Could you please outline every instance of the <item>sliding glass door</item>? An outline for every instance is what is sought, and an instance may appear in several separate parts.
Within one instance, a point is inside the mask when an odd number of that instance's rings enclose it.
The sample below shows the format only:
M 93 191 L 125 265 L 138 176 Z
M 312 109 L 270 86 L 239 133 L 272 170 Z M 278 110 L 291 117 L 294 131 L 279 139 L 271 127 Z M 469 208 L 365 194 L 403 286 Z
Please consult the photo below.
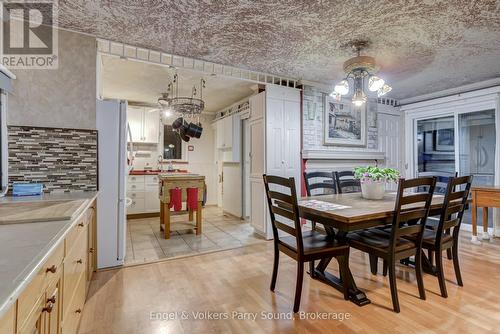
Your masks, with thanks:
M 494 185 L 496 135 L 495 128 L 495 110 L 487 110 L 478 112 L 461 114 L 458 115 L 459 139 L 459 161 L 460 159 L 459 171 L 461 175 L 474 175 L 473 183 L 476 185 Z
M 431 175 L 436 176 L 452 176 L 456 171 L 460 175 L 473 175 L 473 185 L 494 185 L 496 136 L 495 121 L 495 109 L 472 112 L 456 112 L 450 115 L 439 117 L 415 120 L 416 147 L 415 176 Z M 469 210 L 464 215 L 464 223 L 471 223 L 471 214 Z M 489 226 L 492 226 L 492 215 L 489 215 Z M 480 208 L 478 214 L 480 218 L 483 210 Z
M 443 117 L 419 120 L 416 121 L 417 156 L 418 165 L 416 171 L 418 176 L 429 174 L 438 175 L 453 175 L 456 169 L 455 160 L 455 138 L 454 115 Z

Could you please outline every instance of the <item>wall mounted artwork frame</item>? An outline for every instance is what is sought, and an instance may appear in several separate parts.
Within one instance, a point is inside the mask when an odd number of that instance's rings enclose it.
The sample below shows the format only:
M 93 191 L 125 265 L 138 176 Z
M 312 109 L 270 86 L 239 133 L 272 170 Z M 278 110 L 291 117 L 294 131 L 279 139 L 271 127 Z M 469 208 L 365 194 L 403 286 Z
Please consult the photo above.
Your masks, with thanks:
M 366 147 L 367 141 L 367 103 L 360 107 L 354 106 L 351 101 L 342 100 L 338 101 L 329 95 L 325 95 L 324 112 L 324 145 L 349 146 Z

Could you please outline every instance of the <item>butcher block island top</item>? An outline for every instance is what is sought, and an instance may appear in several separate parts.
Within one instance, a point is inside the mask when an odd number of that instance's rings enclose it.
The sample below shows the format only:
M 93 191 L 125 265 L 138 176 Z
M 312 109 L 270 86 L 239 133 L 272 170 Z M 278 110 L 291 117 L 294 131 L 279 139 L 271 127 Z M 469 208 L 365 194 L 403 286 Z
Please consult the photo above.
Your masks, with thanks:
M 0 212 L 8 218 L 2 217 L 6 222 L 11 216 L 21 220 L 29 216 L 31 212 L 26 208 L 32 208 L 34 212 L 41 210 L 43 214 L 39 214 L 40 220 L 35 219 L 22 223 L 0 224 L 0 318 L 16 301 L 19 296 L 35 277 L 43 264 L 68 234 L 71 228 L 77 224 L 77 218 L 83 214 L 94 202 L 97 196 L 97 192 L 82 192 L 80 193 L 67 193 L 63 194 L 21 197 L 8 197 L 0 198 Z M 71 203 L 63 210 L 54 210 L 51 217 L 49 208 L 60 205 L 66 203 Z

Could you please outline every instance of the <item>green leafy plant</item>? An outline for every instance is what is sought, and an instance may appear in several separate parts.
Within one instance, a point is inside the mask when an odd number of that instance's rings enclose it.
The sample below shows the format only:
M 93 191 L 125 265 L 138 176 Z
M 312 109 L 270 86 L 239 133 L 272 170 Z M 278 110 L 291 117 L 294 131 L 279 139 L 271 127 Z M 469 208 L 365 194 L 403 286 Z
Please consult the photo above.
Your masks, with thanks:
M 398 170 L 390 168 L 383 168 L 375 166 L 368 166 L 366 167 L 356 167 L 354 170 L 354 177 L 362 182 L 378 181 L 387 182 L 391 181 L 396 183 L 400 177 L 400 173 Z

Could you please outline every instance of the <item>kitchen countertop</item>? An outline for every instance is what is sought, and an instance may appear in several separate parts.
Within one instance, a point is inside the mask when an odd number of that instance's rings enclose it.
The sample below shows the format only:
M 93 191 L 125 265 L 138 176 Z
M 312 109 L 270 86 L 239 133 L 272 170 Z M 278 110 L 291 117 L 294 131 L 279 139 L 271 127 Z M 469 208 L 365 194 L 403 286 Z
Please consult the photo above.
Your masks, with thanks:
M 70 229 L 76 223 L 77 219 L 72 220 L 54 221 L 16 224 L 0 225 L 0 318 L 17 299 L 21 293 L 40 269 L 41 265 L 52 253 L 56 246 L 63 240 Z M 97 196 L 97 192 L 79 192 L 77 193 L 70 193 L 22 197 L 8 197 L 0 198 L 0 203 L 24 202 L 85 199 L 87 201 L 73 217 L 79 218 L 80 214 L 87 210 Z
M 169 172 L 165 170 L 134 170 L 130 171 L 129 175 L 150 175 L 167 174 L 165 173 L 171 174 L 175 174 L 177 173 L 182 174 L 187 173 L 187 170 L 178 170 L 180 169 Z

